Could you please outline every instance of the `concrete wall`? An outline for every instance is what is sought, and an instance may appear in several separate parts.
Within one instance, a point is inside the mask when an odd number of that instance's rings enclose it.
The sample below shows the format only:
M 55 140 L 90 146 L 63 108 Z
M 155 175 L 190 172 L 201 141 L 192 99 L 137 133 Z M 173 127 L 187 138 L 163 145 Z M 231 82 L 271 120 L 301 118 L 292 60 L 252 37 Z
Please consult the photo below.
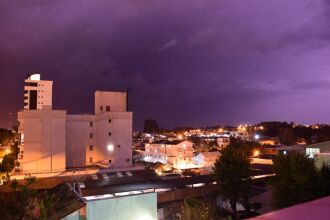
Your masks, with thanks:
M 105 112 L 96 116 L 96 131 L 96 141 L 97 151 L 96 160 L 103 160 L 109 162 L 111 159 L 111 167 L 128 167 L 132 165 L 132 112 Z M 108 122 L 110 118 L 111 122 Z M 111 133 L 111 135 L 108 134 Z
M 67 115 L 67 123 L 66 130 L 67 128 L 66 137 L 66 146 L 67 168 L 79 167 L 84 166 L 89 164 L 89 157 L 95 157 L 94 155 L 97 150 L 95 144 L 96 143 L 95 138 L 95 122 L 94 124 L 95 119 L 95 115 Z M 93 151 L 90 151 L 90 145 L 93 145 Z M 93 134 L 93 138 L 89 138 L 91 133 Z M 93 126 L 91 128 L 89 123 L 92 122 Z
M 68 115 L 67 120 L 67 133 L 66 137 L 67 141 L 67 145 L 66 149 L 67 155 L 67 167 L 77 167 L 92 164 L 99 161 L 103 161 L 107 163 L 111 160 L 111 167 L 130 167 L 132 164 L 132 112 L 105 112 L 97 115 Z M 90 145 L 94 145 L 91 151 L 90 149 Z M 90 138 L 90 134 L 92 134 L 93 138 Z M 92 127 L 89 126 L 92 121 Z M 90 158 L 92 158 L 92 163 L 90 162 Z
M 110 111 L 113 112 L 123 112 L 127 111 L 127 93 L 125 92 L 120 92 L 96 91 L 95 94 L 95 114 L 98 114 L 106 111 L 106 106 L 110 106 Z M 103 110 L 100 109 L 100 106 L 103 106 Z
M 20 146 L 20 151 L 23 151 L 22 158 L 19 162 L 24 169 L 23 171 L 32 173 L 41 172 L 54 172 L 66 169 L 65 168 L 65 131 L 66 111 L 56 111 L 49 109 L 44 109 L 40 111 L 32 110 L 25 110 L 19 113 L 20 129 L 19 127 L 20 132 L 24 134 L 24 144 Z

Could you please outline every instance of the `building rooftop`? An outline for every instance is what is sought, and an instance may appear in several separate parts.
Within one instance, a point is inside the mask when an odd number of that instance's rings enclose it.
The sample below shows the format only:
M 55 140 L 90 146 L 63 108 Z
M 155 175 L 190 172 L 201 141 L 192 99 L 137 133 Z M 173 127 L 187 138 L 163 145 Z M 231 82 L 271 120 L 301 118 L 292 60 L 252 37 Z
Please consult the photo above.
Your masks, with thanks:
M 173 145 L 177 145 L 185 141 L 188 141 L 186 140 L 175 140 L 171 141 L 167 140 L 163 140 L 159 141 L 156 141 L 151 144 L 158 144 Z
M 325 141 L 327 142 L 323 142 L 309 145 L 303 146 L 306 148 L 321 148 L 319 149 L 325 148 L 329 148 L 330 146 L 330 141 Z
M 330 215 L 330 196 L 323 198 L 297 205 L 293 206 L 283 209 L 271 212 L 264 215 L 259 216 L 249 219 L 262 220 L 284 220 L 293 219 L 291 220 L 297 219 L 301 220 L 320 219 L 328 219 Z

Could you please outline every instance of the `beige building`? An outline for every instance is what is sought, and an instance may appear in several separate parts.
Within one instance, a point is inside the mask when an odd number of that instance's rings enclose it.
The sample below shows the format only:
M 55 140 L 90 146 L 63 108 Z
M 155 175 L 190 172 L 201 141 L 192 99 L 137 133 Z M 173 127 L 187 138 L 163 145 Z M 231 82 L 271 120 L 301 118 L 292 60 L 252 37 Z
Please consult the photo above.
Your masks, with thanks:
M 26 171 L 33 173 L 37 173 L 62 171 L 65 169 L 66 161 L 65 151 L 66 147 L 65 131 L 66 123 L 66 111 L 59 111 L 53 110 L 49 107 L 46 107 L 41 110 L 24 110 L 18 113 L 18 121 L 20 122 L 19 131 L 21 135 L 19 160 L 20 166 Z
M 24 109 L 18 113 L 19 131 L 21 137 L 20 146 L 19 162 L 22 171 L 28 173 L 57 172 L 72 168 L 83 167 L 89 165 L 99 165 L 116 168 L 126 168 L 132 166 L 132 121 L 133 113 L 127 110 L 127 92 L 113 92 L 97 91 L 95 94 L 95 114 L 71 115 L 67 115 L 66 111 L 62 110 L 51 110 L 52 103 L 48 102 L 36 108 Z M 39 77 L 28 77 L 28 83 L 34 83 L 33 85 L 41 85 Z

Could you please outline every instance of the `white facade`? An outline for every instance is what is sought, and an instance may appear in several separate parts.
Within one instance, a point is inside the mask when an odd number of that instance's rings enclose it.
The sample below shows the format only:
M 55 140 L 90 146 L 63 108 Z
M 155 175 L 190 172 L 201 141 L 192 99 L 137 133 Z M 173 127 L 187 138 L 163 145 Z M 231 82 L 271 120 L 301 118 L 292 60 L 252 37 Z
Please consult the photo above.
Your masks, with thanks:
M 101 92 L 97 91 L 95 94 L 95 114 L 73 115 L 67 115 L 65 111 L 52 110 L 50 106 L 44 106 L 40 109 L 32 110 L 24 110 L 18 113 L 18 119 L 20 123 L 19 130 L 21 138 L 19 161 L 22 171 L 30 173 L 51 172 L 97 164 L 108 167 L 121 168 L 126 168 L 132 166 L 132 121 L 133 113 L 127 111 L 127 92 Z
M 86 200 L 86 206 L 67 216 L 62 220 L 77 220 L 81 219 L 92 220 L 157 220 L 157 193 L 154 192 L 150 193 L 133 194 L 128 196 L 112 197 L 108 194 L 97 196 L 84 197 Z
M 66 142 L 65 135 L 66 115 L 66 111 L 51 110 L 50 108 L 44 108 L 38 111 L 34 110 L 25 110 L 18 113 L 18 121 L 20 122 L 19 131 L 21 134 L 21 138 L 19 160 L 20 165 L 25 170 L 32 173 L 55 172 L 64 170 L 66 162 L 65 152 Z
M 40 110 L 45 106 L 52 106 L 52 88 L 53 82 L 51 81 L 40 80 L 40 74 L 33 74 L 28 77 L 25 81 L 24 92 L 24 109 L 29 110 Z
M 215 151 L 211 152 L 202 152 L 193 157 L 194 164 L 200 167 L 213 167 L 214 165 L 214 164 L 219 157 L 221 155 L 219 151 Z
M 97 162 L 100 162 L 104 164 L 109 164 L 110 167 L 130 167 L 132 164 L 132 112 L 116 112 L 108 111 L 100 112 L 97 107 L 94 111 L 98 112 L 94 115 L 67 115 L 67 133 L 66 137 L 67 141 L 67 167 L 79 167 L 93 164 Z M 111 109 L 111 103 L 107 102 L 103 106 L 109 105 Z M 101 93 L 97 92 L 95 94 L 96 98 Z M 118 95 L 113 92 L 108 93 L 111 94 Z M 102 92 L 104 96 L 106 92 Z
M 166 164 L 169 164 L 175 168 L 180 169 L 190 168 L 192 164 L 193 152 L 194 151 L 193 147 L 193 143 L 188 141 L 166 141 L 157 143 L 147 144 L 146 143 L 144 155 L 144 159 L 146 162 L 150 162 L 154 163 L 159 162 Z

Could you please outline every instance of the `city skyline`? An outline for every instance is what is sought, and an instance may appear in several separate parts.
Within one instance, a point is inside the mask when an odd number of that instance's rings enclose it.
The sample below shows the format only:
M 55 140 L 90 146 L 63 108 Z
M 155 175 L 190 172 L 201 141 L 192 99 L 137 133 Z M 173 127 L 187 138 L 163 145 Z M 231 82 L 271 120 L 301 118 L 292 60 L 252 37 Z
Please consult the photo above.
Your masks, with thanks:
M 263 121 L 292 121 L 303 124 L 316 123 L 330 123 L 328 115 L 330 104 L 325 101 L 330 92 L 330 65 L 328 64 L 330 35 L 327 27 L 330 23 L 330 3 L 324 0 L 304 0 L 267 2 L 259 0 L 249 1 L 188 1 L 174 1 L 170 2 L 145 0 L 141 2 L 127 1 L 103 1 L 102 4 L 88 1 L 43 2 L 25 3 L 4 1 L 0 3 L 0 28 L 2 32 L 0 39 L 0 79 L 2 83 L 0 90 L 2 104 L 0 110 L 0 127 L 8 127 L 9 112 L 13 113 L 12 119 L 15 123 L 16 112 L 23 107 L 24 92 L 23 81 L 28 73 L 41 73 L 44 79 L 54 81 L 54 109 L 68 109 L 69 113 L 91 113 L 94 100 L 91 94 L 96 90 L 130 89 L 129 98 L 129 107 L 134 113 L 134 129 L 141 129 L 145 119 L 155 119 L 159 125 L 168 128 L 176 126 L 203 126 L 221 124 L 253 123 Z

